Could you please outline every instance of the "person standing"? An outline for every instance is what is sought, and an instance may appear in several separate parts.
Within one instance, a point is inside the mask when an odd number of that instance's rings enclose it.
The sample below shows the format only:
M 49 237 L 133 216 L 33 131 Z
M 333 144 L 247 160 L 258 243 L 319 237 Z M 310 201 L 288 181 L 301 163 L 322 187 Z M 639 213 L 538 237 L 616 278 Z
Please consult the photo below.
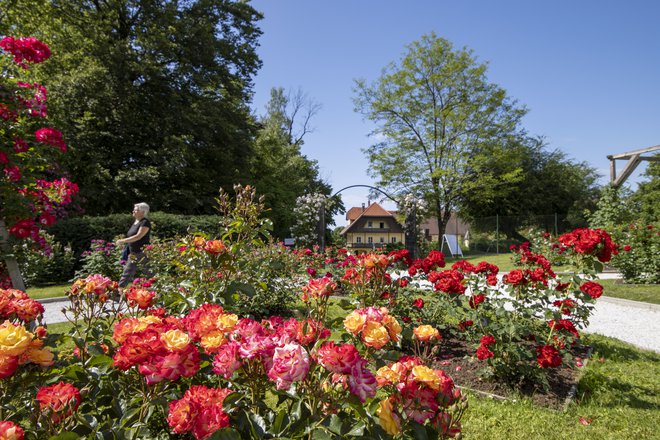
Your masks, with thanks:
M 119 282 L 119 286 L 123 288 L 133 281 L 139 265 L 147 277 L 151 276 L 148 265 L 148 259 L 142 248 L 150 242 L 151 223 L 147 217 L 150 209 L 148 204 L 144 203 L 136 203 L 134 207 L 132 214 L 135 220 L 129 229 L 125 238 L 115 241 L 118 246 L 128 244 L 129 251 L 129 255 Z

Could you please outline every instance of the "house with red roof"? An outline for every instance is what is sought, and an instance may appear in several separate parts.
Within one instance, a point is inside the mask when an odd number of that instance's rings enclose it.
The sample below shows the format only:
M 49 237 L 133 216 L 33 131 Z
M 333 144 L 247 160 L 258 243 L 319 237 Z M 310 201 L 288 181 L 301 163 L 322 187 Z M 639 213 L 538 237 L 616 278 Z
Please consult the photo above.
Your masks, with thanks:
M 395 217 L 396 211 L 389 211 L 385 209 L 379 204 L 371 201 L 368 206 L 354 207 L 350 208 L 346 214 L 348 225 L 341 231 L 341 235 L 346 238 L 347 248 L 357 251 L 365 251 L 385 248 L 386 244 L 391 244 L 404 243 L 404 228 Z

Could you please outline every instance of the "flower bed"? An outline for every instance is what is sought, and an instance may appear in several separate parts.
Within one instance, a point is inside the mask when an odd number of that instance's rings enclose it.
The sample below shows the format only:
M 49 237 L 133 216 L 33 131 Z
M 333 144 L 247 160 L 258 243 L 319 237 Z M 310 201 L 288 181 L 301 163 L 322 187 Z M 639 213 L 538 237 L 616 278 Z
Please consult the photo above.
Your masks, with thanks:
M 156 245 L 150 252 L 156 279 L 135 281 L 117 302 L 117 283 L 100 273 L 74 282 L 67 313 L 74 325 L 70 335 L 49 335 L 39 324 L 40 309 L 20 291 L 0 290 L 0 353 L 1 419 L 6 433 L 22 430 L 27 438 L 108 436 L 118 438 L 161 438 L 180 433 L 192 438 L 323 438 L 456 437 L 468 402 L 456 385 L 474 385 L 477 374 L 483 384 L 513 388 L 524 383 L 538 390 L 552 390 L 554 377 L 576 369 L 580 344 L 579 328 L 587 322 L 594 302 L 602 291 L 596 282 L 573 276 L 558 280 L 546 258 L 525 247 L 518 250 L 521 267 L 498 280 L 498 267 L 485 263 L 474 265 L 461 261 L 446 269 L 442 253 L 435 251 L 415 262 L 405 253 L 351 255 L 340 249 L 290 251 L 268 240 L 266 222 L 258 215 L 263 209 L 250 187 L 239 188 L 235 203 L 221 194 L 225 233 L 219 237 L 195 235 Z M 558 238 L 565 257 L 587 274 L 617 250 L 603 231 L 579 230 Z M 340 317 L 330 313 L 329 297 L 339 291 L 345 293 L 338 304 L 346 310 Z M 75 352 L 52 354 L 49 348 L 68 340 L 75 344 Z M 419 284 L 432 286 L 431 291 L 419 291 Z

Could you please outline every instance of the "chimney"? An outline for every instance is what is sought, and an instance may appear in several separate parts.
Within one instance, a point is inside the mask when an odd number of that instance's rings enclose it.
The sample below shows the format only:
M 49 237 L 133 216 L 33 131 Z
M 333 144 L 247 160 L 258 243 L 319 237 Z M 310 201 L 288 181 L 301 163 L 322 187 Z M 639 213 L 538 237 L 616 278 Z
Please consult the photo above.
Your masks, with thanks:
M 362 203 L 362 212 L 366 211 L 365 210 L 365 205 L 366 204 Z

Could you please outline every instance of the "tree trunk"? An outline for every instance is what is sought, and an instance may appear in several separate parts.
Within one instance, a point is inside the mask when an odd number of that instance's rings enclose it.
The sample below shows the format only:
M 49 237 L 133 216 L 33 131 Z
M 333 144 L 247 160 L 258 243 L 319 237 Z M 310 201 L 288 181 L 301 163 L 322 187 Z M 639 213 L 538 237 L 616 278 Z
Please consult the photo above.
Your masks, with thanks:
M 3 257 L 14 289 L 25 291 L 26 289 L 18 264 L 14 256 L 11 252 L 8 241 L 8 232 L 4 220 L 0 219 L 0 252 Z

